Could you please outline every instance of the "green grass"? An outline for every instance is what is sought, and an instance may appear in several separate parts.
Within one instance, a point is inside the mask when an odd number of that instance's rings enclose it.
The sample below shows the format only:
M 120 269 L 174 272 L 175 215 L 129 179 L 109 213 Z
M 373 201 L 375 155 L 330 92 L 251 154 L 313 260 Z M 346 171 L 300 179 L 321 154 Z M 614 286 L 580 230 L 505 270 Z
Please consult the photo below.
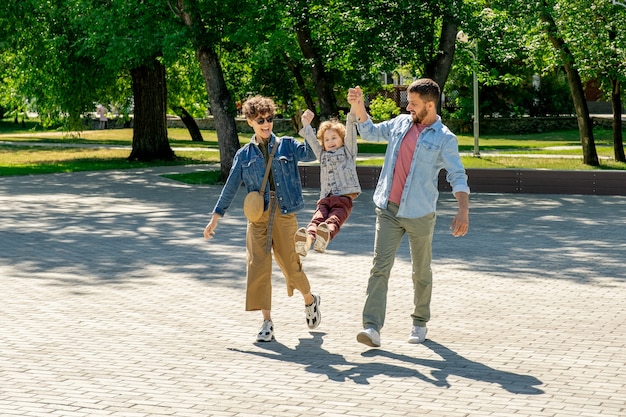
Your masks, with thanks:
M 44 131 L 35 121 L 25 121 L 26 127 L 9 121 L 0 121 L 0 176 L 115 169 L 121 169 L 171 165 L 208 164 L 219 163 L 218 139 L 215 131 L 202 130 L 204 142 L 193 142 L 187 130 L 183 128 L 173 128 L 168 130 L 168 137 L 177 157 L 175 161 L 131 162 L 127 161 L 132 143 L 133 129 L 92 130 L 71 134 L 57 130 Z M 613 161 L 612 131 L 608 129 L 594 129 L 594 137 L 601 164 L 598 168 L 583 164 L 581 147 L 577 130 L 573 130 L 519 135 L 481 135 L 479 142 L 481 157 L 463 156 L 463 162 L 467 168 L 511 168 L 565 170 L 590 170 L 595 169 L 626 170 L 626 164 Z M 386 144 L 359 141 L 359 155 L 376 154 L 383 155 L 386 149 Z M 218 173 L 197 173 L 183 175 L 185 182 L 203 184 L 214 182 Z M 460 152 L 473 152 L 474 140 L 472 135 L 463 134 L 458 136 Z M 58 144 L 110 145 L 127 147 L 127 149 L 89 148 L 61 148 Z M 382 156 L 364 161 L 358 161 L 358 165 L 381 166 L 383 161 Z M 250 134 L 239 134 L 239 140 L 243 144 L 250 140 Z M 19 146 L 1 144 L 4 142 L 19 142 Z M 524 157 L 529 154 L 544 156 L 540 158 Z M 578 158 L 561 158 L 560 155 L 578 156 Z M 554 149 L 554 147 L 574 147 L 570 149 Z M 51 146 L 39 146 L 48 142 Z M 502 157 L 494 152 L 508 155 Z
M 626 170 L 626 164 L 614 161 L 614 155 L 612 133 L 611 129 L 594 129 L 594 137 L 597 153 L 600 159 L 600 166 L 596 167 L 584 165 L 578 130 L 570 130 L 531 134 L 507 135 L 483 135 L 479 137 L 479 149 L 482 154 L 478 157 L 469 156 L 462 158 L 465 168 L 486 168 L 497 169 L 508 168 L 531 169 L 566 170 Z M 386 145 L 378 143 L 359 143 L 359 154 L 370 153 L 381 154 L 385 152 Z M 472 135 L 462 134 L 458 136 L 460 152 L 471 153 L 474 149 L 474 139 Z M 383 157 L 356 162 L 359 166 L 381 166 L 383 162 Z M 529 158 L 522 155 L 541 155 L 541 158 Z M 559 158 L 563 155 L 568 156 L 576 156 L 579 158 Z M 553 149 L 556 147 L 574 147 L 571 149 Z M 508 156 L 499 156 L 495 152 Z
M 582 158 L 578 159 L 550 158 L 539 158 L 484 156 L 477 157 L 469 156 L 463 156 L 462 161 L 465 168 L 514 169 L 534 169 L 557 170 L 626 170 L 626 164 L 610 160 L 602 160 L 599 166 L 595 167 L 584 164 Z M 364 161 L 357 161 L 357 166 L 382 166 L 383 162 L 383 158 L 377 158 Z
M 133 129 L 128 129 L 91 130 L 78 133 L 71 133 L 59 131 L 30 131 L 20 130 L 8 131 L 4 129 L 0 129 L 0 140 L 4 141 L 23 142 L 26 144 L 29 142 L 45 142 L 53 144 L 57 143 L 72 144 L 100 144 L 109 145 L 132 146 Z M 202 131 L 204 142 L 193 142 L 187 130 L 180 128 L 172 128 L 168 130 L 168 137 L 171 145 L 179 147 L 193 147 L 217 149 L 218 145 L 217 136 L 215 131 Z M 246 141 L 248 137 L 240 134 L 240 141 Z
M 0 145 L 0 176 L 6 176 L 40 174 L 117 169 L 140 168 L 154 166 L 183 165 L 196 164 L 219 163 L 219 152 L 215 150 L 201 151 L 176 151 L 177 158 L 173 161 L 133 162 L 128 161 L 129 150 L 111 149 L 68 148 L 30 146 L 18 147 Z
M 209 171 L 188 173 L 176 174 L 164 174 L 163 176 L 167 178 L 173 179 L 187 184 L 204 185 L 209 185 L 220 184 L 220 170 L 211 170 Z

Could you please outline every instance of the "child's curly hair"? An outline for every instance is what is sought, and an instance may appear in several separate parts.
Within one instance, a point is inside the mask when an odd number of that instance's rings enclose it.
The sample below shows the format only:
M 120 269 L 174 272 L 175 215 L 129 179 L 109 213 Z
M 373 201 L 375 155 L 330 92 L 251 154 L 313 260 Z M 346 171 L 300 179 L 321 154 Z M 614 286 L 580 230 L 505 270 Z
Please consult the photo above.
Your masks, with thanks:
M 324 135 L 326 131 L 331 130 L 335 130 L 343 141 L 346 135 L 346 131 L 345 127 L 343 123 L 336 119 L 331 119 L 320 124 L 317 134 L 318 140 L 324 150 Z
M 243 103 L 242 110 L 243 115 L 248 119 L 252 119 L 260 115 L 264 115 L 269 113 L 271 117 L 275 116 L 276 106 L 273 100 L 270 98 L 257 95 L 248 99 Z

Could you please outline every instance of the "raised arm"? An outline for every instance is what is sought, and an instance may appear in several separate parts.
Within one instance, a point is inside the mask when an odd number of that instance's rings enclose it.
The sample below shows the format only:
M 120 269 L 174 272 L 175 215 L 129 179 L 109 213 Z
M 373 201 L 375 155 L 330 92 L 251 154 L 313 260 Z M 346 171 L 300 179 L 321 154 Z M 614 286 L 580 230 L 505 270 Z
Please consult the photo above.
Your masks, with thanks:
M 351 105 L 351 113 L 355 114 L 357 119 L 359 123 L 365 122 L 369 117 L 366 110 L 364 103 L 363 97 L 363 93 L 360 87 L 358 86 L 349 89 L 348 94 L 347 100 Z
M 355 158 L 358 152 L 357 139 L 357 126 L 356 115 L 351 112 L 347 114 L 346 127 L 346 136 L 344 140 L 344 145 L 349 153 Z
M 300 136 L 304 137 L 306 141 L 315 154 L 318 160 L 320 160 L 322 151 L 322 147 L 318 140 L 314 130 L 310 124 L 312 121 L 315 115 L 311 110 L 308 109 L 302 114 L 301 119 L 303 127 L 299 132 Z

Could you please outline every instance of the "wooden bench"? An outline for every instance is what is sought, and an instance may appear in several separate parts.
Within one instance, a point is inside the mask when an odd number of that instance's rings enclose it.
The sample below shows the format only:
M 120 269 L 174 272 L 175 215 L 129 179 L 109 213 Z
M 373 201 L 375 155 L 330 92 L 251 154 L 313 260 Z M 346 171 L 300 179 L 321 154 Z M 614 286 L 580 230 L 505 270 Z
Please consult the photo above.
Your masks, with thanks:
M 495 193 L 563 194 L 600 195 L 626 195 L 626 171 L 600 171 L 596 170 L 580 171 L 534 170 L 520 169 L 467 169 L 468 183 L 472 192 Z M 357 166 L 357 171 L 362 189 L 371 189 L 375 188 L 382 167 Z M 320 188 L 319 175 L 320 170 L 319 165 L 300 165 L 299 168 L 303 187 Z M 439 191 L 450 191 L 451 188 L 445 179 L 445 170 L 439 174 Z

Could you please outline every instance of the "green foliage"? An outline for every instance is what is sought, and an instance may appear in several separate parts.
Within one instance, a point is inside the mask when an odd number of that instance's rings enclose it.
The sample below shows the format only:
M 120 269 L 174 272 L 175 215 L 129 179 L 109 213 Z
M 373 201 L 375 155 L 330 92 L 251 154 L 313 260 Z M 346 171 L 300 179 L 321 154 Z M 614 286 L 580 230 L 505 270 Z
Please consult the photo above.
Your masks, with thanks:
M 504 0 L 490 4 L 491 8 L 484 8 L 480 3 L 463 30 L 469 34 L 469 44 L 459 43 L 451 74 L 445 87 L 446 101 L 442 114 L 447 118 L 471 121 L 473 116 L 473 89 L 472 74 L 475 70 L 478 74 L 480 117 L 508 117 L 541 116 L 572 114 L 574 110 L 568 83 L 552 49 L 540 29 L 536 13 L 514 1 Z M 537 76 L 540 80 L 540 88 L 533 84 Z
M 437 51 L 442 21 L 451 15 L 459 19 L 459 28 L 469 35 L 470 44 L 457 43 L 453 67 L 444 90 L 449 100 L 443 114 L 469 120 L 472 114 L 472 71 L 478 70 L 482 115 L 516 116 L 572 113 L 569 89 L 561 72 L 562 58 L 546 39 L 539 13 L 548 13 L 555 18 L 584 80 L 599 79 L 607 92 L 610 79 L 626 80 L 626 9 L 604 0 L 546 0 L 540 3 L 502 0 L 486 3 L 482 0 L 444 1 L 329 0 L 270 0 L 261 4 L 238 0 L 191 1 L 186 2 L 202 16 L 209 44 L 215 45 L 233 101 L 243 101 L 252 92 L 274 97 L 284 115 L 292 116 L 305 107 L 305 92 L 316 98 L 312 63 L 304 57 L 296 36 L 295 23 L 306 21 L 340 107 L 346 108 L 345 89 L 358 84 L 372 92 L 381 89 L 380 73 L 401 73 L 408 78 L 420 76 Z M 133 103 L 128 70 L 158 55 L 167 68 L 168 107 L 183 106 L 195 116 L 203 116 L 209 106 L 206 89 L 194 51 L 193 34 L 175 14 L 176 1 L 129 2 L 124 0 L 72 0 L 54 1 L 22 0 L 0 8 L 0 106 L 6 111 L 39 111 L 43 124 L 74 131 L 98 101 L 128 119 Z M 542 76 L 541 89 L 536 92 L 531 85 L 534 73 Z M 382 119 L 394 114 L 381 103 Z
M 177 61 L 172 63 L 166 68 L 167 88 L 168 96 L 167 96 L 169 112 L 175 114 L 181 114 L 177 108 L 182 107 L 186 110 L 194 117 L 199 118 L 206 117 L 208 110 L 208 95 L 198 62 L 195 58 L 194 52 L 189 48 L 185 48 L 180 51 L 180 55 Z
M 396 104 L 391 98 L 386 98 L 379 96 L 370 102 L 370 114 L 374 120 L 378 120 L 380 121 L 387 120 L 396 116 L 400 113 L 400 108 Z

